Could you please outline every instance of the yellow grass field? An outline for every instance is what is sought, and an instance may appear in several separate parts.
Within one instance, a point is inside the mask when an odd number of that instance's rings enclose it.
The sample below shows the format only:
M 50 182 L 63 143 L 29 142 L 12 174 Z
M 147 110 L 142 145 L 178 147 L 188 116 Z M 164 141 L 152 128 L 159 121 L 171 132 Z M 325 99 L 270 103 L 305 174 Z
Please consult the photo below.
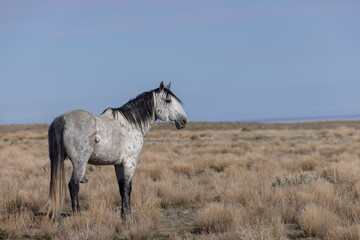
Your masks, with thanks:
M 48 156 L 47 125 L 8 125 L 0 127 L 0 239 L 189 239 L 360 239 L 360 121 L 343 122 L 267 124 L 257 123 L 191 123 L 184 130 L 176 130 L 173 126 L 157 123 L 146 137 L 133 180 L 132 205 L 132 216 L 124 222 L 120 218 L 120 196 L 113 166 L 88 166 L 86 174 L 89 180 L 88 184 L 81 184 L 79 194 L 81 209 L 81 215 L 72 215 L 68 192 L 60 223 L 55 225 L 38 212 L 46 201 L 49 189 L 50 163 Z M 71 175 L 72 168 L 70 161 L 66 159 L 67 180 Z

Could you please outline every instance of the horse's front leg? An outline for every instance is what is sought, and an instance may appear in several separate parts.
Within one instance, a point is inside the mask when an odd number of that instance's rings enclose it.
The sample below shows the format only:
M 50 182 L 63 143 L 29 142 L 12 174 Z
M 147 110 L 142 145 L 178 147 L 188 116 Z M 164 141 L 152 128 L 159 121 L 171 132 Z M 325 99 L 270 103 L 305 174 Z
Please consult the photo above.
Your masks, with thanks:
M 115 165 L 115 170 L 118 183 L 121 197 L 122 199 L 122 205 L 121 214 L 122 218 L 126 218 L 127 214 L 131 213 L 130 197 L 132 188 L 132 179 L 136 166 L 136 161 L 135 159 L 133 163 L 132 161 L 119 165 Z

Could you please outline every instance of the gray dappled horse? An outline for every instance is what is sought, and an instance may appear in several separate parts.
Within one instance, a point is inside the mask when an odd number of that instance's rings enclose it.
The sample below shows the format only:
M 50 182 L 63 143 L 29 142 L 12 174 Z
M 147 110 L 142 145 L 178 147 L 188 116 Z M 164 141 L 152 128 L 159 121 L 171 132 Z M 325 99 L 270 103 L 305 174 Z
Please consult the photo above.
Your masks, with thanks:
M 132 179 L 137 163 L 139 154 L 143 144 L 143 138 L 157 119 L 172 123 L 179 129 L 185 127 L 187 121 L 187 117 L 179 99 L 170 91 L 170 83 L 166 88 L 162 81 L 160 87 L 151 91 L 145 92 L 128 102 L 120 108 L 108 108 L 100 115 L 94 115 L 82 110 L 75 110 L 67 112 L 57 117 L 50 126 L 48 134 L 49 146 L 49 155 L 51 162 L 51 170 L 50 191 L 48 199 L 44 209 L 54 221 L 59 217 L 64 203 L 66 187 L 65 180 L 64 161 L 67 156 L 73 164 L 73 174 L 68 185 L 70 191 L 72 211 L 80 211 L 78 195 L 80 182 L 85 177 L 86 164 L 103 165 L 114 165 L 117 179 L 122 199 L 122 207 L 121 214 L 124 218 L 130 211 L 130 197 L 132 185 Z

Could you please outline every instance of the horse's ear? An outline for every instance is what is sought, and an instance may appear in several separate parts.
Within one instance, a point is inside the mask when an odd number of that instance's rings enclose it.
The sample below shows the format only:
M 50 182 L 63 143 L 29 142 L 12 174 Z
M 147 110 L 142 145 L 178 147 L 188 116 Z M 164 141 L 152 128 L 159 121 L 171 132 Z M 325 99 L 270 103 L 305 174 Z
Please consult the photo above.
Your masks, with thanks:
M 166 87 L 166 88 L 170 90 L 171 84 L 171 80 Z
M 162 91 L 164 90 L 164 85 L 163 80 L 160 84 L 159 90 Z

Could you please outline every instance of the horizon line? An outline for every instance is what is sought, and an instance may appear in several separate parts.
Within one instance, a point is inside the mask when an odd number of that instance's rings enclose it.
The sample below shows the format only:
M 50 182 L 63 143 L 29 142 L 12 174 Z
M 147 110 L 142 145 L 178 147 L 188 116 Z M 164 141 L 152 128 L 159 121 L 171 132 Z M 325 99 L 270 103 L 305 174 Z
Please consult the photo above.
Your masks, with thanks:
M 315 116 L 295 117 L 289 117 L 269 118 L 250 119 L 248 120 L 241 120 L 238 122 L 256 122 L 275 123 L 279 122 L 277 123 L 306 122 L 316 122 L 337 121 L 345 121 L 360 120 L 360 114 L 351 114 L 347 115 L 331 115 Z
M 290 117 L 268 118 L 247 119 L 239 120 L 221 120 L 217 121 L 207 120 L 189 121 L 192 122 L 214 122 L 212 123 L 220 122 L 218 123 L 225 122 L 245 122 L 266 123 L 291 123 L 312 122 L 316 122 L 337 121 L 353 121 L 360 120 L 360 114 L 352 114 L 350 115 L 336 115 L 318 116 L 296 117 Z M 21 125 L 42 124 L 51 124 L 49 123 L 43 122 L 40 122 L 36 123 L 0 123 L 0 125 Z M 156 122 L 159 123 L 166 123 L 164 122 Z

